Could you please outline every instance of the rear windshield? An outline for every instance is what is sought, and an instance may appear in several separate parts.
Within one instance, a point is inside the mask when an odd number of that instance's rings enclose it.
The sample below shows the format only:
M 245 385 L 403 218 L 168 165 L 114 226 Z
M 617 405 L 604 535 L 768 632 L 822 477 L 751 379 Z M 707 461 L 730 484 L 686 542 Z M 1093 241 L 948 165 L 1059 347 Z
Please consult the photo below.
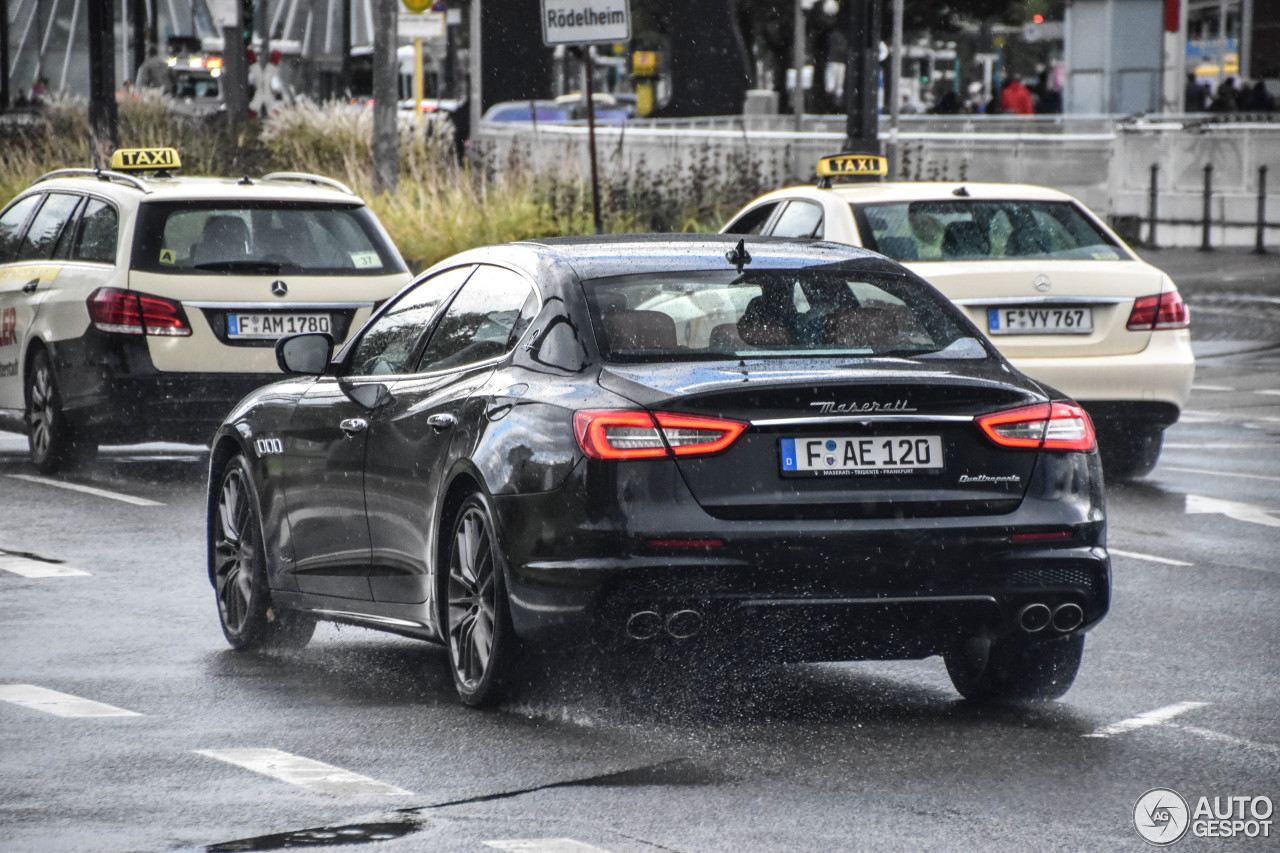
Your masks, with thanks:
M 225 203 L 161 202 L 140 205 L 131 265 L 136 270 L 173 274 L 222 272 L 358 276 L 377 276 L 406 271 L 401 257 L 384 235 L 372 215 L 364 205 L 326 205 L 271 202 Z
M 739 275 L 732 271 L 632 275 L 584 282 L 598 346 L 606 362 L 643 362 L 746 357 L 858 357 L 881 356 L 951 358 L 986 358 L 990 356 L 973 329 L 946 300 L 918 279 L 889 275 L 847 275 L 809 271 L 766 271 Z
M 1131 255 L 1092 222 L 1078 207 L 1070 202 L 955 200 L 852 205 L 861 232 L 872 238 L 863 242 L 870 248 L 900 262 L 1011 259 L 1031 257 L 1090 260 L 1131 259 Z

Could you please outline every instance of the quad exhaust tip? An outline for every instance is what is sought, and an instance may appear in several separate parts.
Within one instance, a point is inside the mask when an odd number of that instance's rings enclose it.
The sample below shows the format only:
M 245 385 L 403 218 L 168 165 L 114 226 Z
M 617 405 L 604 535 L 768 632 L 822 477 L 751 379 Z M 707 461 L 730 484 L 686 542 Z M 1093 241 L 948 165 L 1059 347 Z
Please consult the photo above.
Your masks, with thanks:
M 1053 610 L 1051 623 L 1054 629 L 1060 632 L 1069 632 L 1078 628 L 1083 624 L 1084 616 L 1082 608 L 1074 603 L 1063 603 Z
M 675 639 L 686 639 L 695 635 L 700 629 L 703 621 L 701 614 L 693 610 L 685 609 L 673 613 L 667 617 L 666 626 L 667 633 Z
M 1023 630 L 1029 633 L 1036 633 L 1047 627 L 1052 622 L 1052 612 L 1048 606 L 1042 603 L 1033 603 L 1025 606 L 1018 612 L 1017 621 Z
M 663 620 L 657 612 L 649 610 L 633 613 L 627 620 L 625 630 L 628 637 L 639 640 L 646 640 L 654 638 L 662 630 Z

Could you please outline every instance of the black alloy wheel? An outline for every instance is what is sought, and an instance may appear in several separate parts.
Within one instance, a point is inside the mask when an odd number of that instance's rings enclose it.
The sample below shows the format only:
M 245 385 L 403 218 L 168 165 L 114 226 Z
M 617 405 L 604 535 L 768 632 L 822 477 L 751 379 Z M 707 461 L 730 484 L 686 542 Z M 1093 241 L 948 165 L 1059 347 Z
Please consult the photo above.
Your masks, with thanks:
M 220 478 L 212 528 L 213 579 L 223 633 L 234 648 L 250 651 L 301 648 L 311 639 L 316 623 L 312 617 L 291 611 L 273 609 L 266 580 L 261 512 L 250 469 L 244 455 L 237 455 L 228 462 Z
M 39 472 L 47 474 L 54 473 L 70 462 L 88 461 L 96 452 L 97 444 L 75 435 L 64 413 L 58 380 L 51 359 L 44 350 L 35 353 L 28 371 L 25 391 L 29 457 Z
M 1079 633 L 1050 639 L 1033 639 L 1018 635 L 996 640 L 974 638 L 961 642 L 944 654 L 944 660 L 953 685 L 966 699 L 983 702 L 1005 702 L 1049 700 L 1061 698 L 1071 687 L 1081 662 L 1085 636 Z
M 519 651 L 518 642 L 510 621 L 503 578 L 505 562 L 497 544 L 492 517 L 485 502 L 478 496 L 471 496 L 459 509 L 448 545 L 448 573 L 445 582 L 445 621 L 449 658 L 456 688 L 463 703 L 475 707 L 488 706 L 510 697 L 513 692 L 512 677 Z

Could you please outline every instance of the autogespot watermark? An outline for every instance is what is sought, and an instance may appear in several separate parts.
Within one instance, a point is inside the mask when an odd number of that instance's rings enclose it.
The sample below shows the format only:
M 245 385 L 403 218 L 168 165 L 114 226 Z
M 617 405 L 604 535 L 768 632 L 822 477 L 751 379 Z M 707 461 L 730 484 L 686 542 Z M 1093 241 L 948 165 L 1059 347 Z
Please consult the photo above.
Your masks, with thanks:
M 1268 796 L 1200 796 L 1193 807 L 1179 792 L 1166 788 L 1154 788 L 1142 795 L 1135 804 L 1133 812 L 1134 825 L 1145 841 L 1157 846 L 1169 846 L 1189 833 L 1198 838 L 1271 838 L 1273 803 Z

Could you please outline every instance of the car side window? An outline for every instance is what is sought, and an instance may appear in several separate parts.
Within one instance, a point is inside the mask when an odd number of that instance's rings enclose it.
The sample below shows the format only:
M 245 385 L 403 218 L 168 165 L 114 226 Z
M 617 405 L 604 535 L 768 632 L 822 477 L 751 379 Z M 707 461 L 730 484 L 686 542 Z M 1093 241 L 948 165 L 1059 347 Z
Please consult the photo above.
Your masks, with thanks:
M 350 360 L 352 375 L 379 375 L 410 373 L 410 361 L 441 305 L 451 297 L 474 270 L 474 266 L 464 266 L 448 270 L 423 281 L 404 294 L 374 321 L 357 344 Z
M 772 203 L 762 204 L 749 210 L 739 218 L 724 229 L 724 233 L 748 235 L 752 234 L 757 235 L 762 234 L 765 226 L 779 205 L 778 201 Z
M 111 264 L 115 262 L 118 239 L 118 213 L 112 205 L 104 201 L 90 198 L 87 203 L 79 221 L 75 242 L 71 249 L 70 256 L 73 260 L 100 262 Z
M 0 217 L 0 262 L 7 262 L 14 259 L 27 221 L 31 214 L 43 199 L 44 195 L 31 195 L 10 206 Z
M 60 241 L 68 230 L 67 225 L 82 200 L 80 196 L 63 193 L 50 193 L 33 219 L 18 249 L 16 260 L 22 261 L 51 259 L 56 255 Z
M 790 201 L 778 219 L 771 232 L 771 236 L 801 238 L 819 238 L 823 236 L 823 212 L 821 206 L 815 203 L 800 201 Z
M 418 372 L 431 372 L 450 369 L 500 356 L 512 349 L 535 316 L 539 306 L 537 295 L 529 281 L 519 274 L 500 267 L 481 265 L 467 282 L 442 317 L 418 363 Z

